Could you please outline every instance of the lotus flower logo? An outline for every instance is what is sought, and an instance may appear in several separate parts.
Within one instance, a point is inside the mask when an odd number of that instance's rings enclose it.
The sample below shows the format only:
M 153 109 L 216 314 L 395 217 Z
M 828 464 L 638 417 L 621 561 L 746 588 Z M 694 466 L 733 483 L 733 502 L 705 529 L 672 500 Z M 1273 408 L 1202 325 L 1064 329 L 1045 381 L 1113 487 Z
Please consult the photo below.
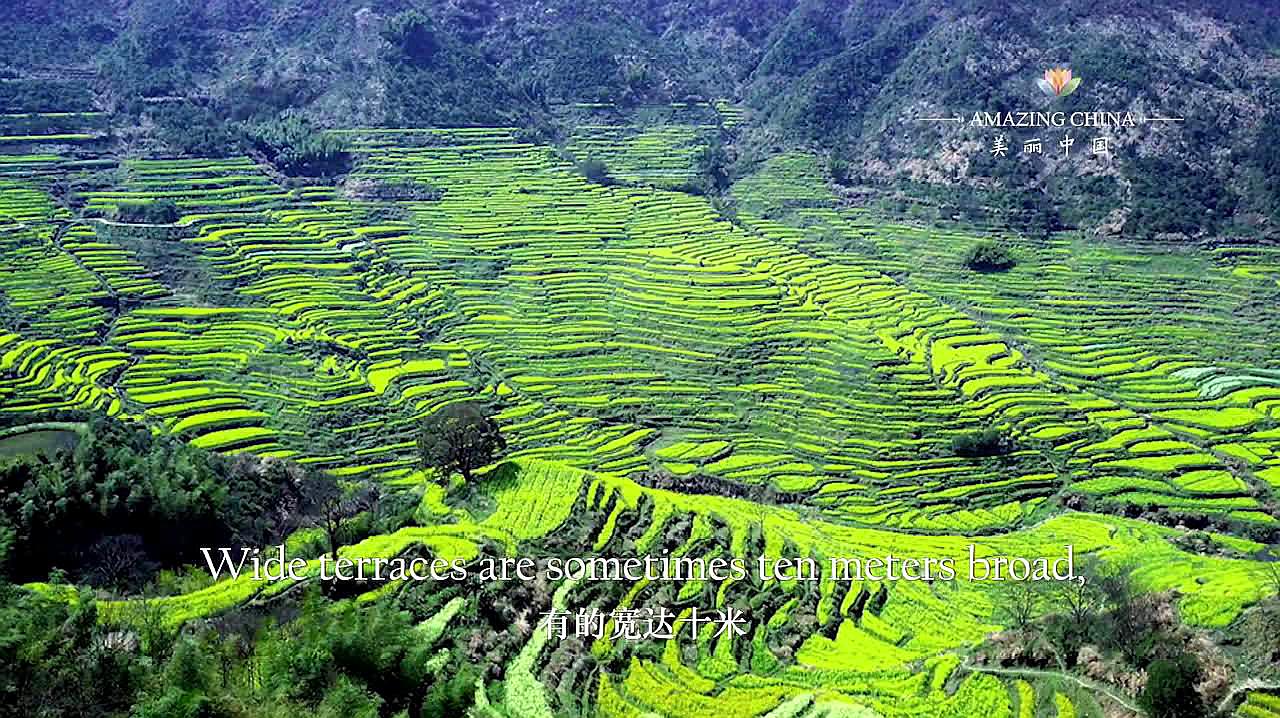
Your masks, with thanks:
M 1043 77 L 1037 80 L 1037 84 L 1044 93 L 1051 97 L 1064 97 L 1070 95 L 1079 87 L 1082 78 L 1074 77 L 1070 69 L 1058 67 L 1046 70 Z

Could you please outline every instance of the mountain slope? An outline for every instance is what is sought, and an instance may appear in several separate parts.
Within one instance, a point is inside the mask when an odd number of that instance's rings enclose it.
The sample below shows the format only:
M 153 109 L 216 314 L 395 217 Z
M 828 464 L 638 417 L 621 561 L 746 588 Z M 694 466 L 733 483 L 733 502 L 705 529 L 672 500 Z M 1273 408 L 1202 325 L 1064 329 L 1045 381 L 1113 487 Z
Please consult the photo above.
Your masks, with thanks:
M 475 0 L 319 3 L 288 0 L 250 3 L 131 1 L 106 12 L 74 3 L 28 6 L 0 36 L 13 78 L 67 65 L 98 69 L 97 102 L 129 125 L 187 128 L 262 117 L 299 107 L 328 126 L 526 125 L 547 130 L 557 108 L 572 103 L 613 103 L 623 108 L 700 98 L 735 98 L 752 111 L 737 143 L 738 155 L 751 157 L 800 145 L 830 154 L 849 166 L 852 184 L 881 193 L 905 192 L 974 216 L 1016 220 L 1021 227 L 1096 226 L 1133 235 L 1270 234 L 1280 206 L 1268 131 L 1279 127 L 1280 10 L 1268 3 L 1189 0 L 1140 8 L 1112 0 L 1071 0 L 1049 11 L 990 0 L 855 0 L 775 0 L 699 3 L 556 0 L 528 3 Z M 963 124 L 919 122 L 919 117 L 1046 109 L 1119 112 L 1185 118 L 1181 123 L 1148 123 L 1096 133 L 1083 127 L 1070 160 L 1057 154 L 1057 131 L 1043 156 L 1024 156 L 1015 150 L 1043 132 L 1008 132 L 1013 154 L 997 162 L 989 150 L 998 132 Z M 1084 81 L 1076 95 L 1058 101 L 1042 97 L 1034 82 L 1046 67 L 1068 65 Z M 1097 157 L 1081 149 L 1100 133 L 1109 140 L 1111 154 Z M 172 147 L 189 131 L 161 137 Z M 179 149 L 209 151 L 217 141 Z

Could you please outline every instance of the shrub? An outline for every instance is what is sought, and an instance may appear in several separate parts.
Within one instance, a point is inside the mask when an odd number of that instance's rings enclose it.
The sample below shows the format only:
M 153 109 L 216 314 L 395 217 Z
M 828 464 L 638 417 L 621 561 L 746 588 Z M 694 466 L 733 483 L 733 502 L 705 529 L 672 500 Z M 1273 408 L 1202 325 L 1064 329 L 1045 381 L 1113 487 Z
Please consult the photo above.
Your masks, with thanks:
M 474 668 L 466 666 L 451 678 L 436 682 L 429 691 L 423 703 L 422 716 L 443 716 L 466 715 L 473 704 L 476 689 L 475 684 L 477 676 Z
M 971 248 L 966 255 L 964 262 L 967 267 L 975 271 L 984 272 L 999 272 L 1006 271 L 1016 265 L 1016 261 L 1005 246 L 992 242 L 983 242 Z
M 319 706 L 317 714 L 320 718 L 378 718 L 383 700 L 345 676 L 340 676 L 334 687 L 330 689 Z
M 720 193 L 727 189 L 732 182 L 731 171 L 731 159 L 723 144 L 717 140 L 701 149 L 695 159 L 695 166 L 704 189 L 700 194 Z
M 577 170 L 589 180 L 601 184 L 610 184 L 612 181 L 605 163 L 601 160 L 589 157 L 579 161 L 576 165 Z
M 1147 668 L 1147 683 L 1137 701 L 1151 718 L 1198 718 L 1206 714 L 1203 700 L 1197 691 L 1195 685 L 1199 678 L 1200 671 L 1195 656 L 1185 652 L 1173 659 L 1157 659 Z
M 827 168 L 828 174 L 833 182 L 840 185 L 848 185 L 850 181 L 850 165 L 848 161 L 842 157 L 832 154 L 827 161 Z

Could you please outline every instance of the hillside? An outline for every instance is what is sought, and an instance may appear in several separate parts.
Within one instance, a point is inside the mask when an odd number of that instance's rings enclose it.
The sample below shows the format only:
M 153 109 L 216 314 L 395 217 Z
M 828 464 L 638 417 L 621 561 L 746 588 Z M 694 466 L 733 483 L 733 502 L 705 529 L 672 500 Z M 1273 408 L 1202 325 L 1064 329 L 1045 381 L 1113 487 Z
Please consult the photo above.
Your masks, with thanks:
M 1277 121 L 1274 9 L 1262 4 L 1069 2 L 1046 18 L 999 2 L 505 3 L 471 0 L 366 4 L 266 1 L 23 5 L 0 35 L 0 717 L 628 718 L 1079 718 L 1280 716 L 1280 249 L 1269 237 L 1280 165 L 1265 142 Z M 1072 580 L 951 576 L 701 574 L 568 576 L 551 572 L 573 561 L 826 566 L 927 559 L 963 567 L 999 558 L 1071 563 Z M 1179 114 L 1183 122 L 1116 129 L 1110 157 L 1080 153 L 1058 160 L 1052 128 L 1044 157 L 990 154 L 998 130 L 1019 150 L 1030 131 L 911 119 L 1026 108 Z M 339 580 L 325 568 L 355 560 L 449 566 L 431 579 L 391 574 Z M 236 554 L 296 558 L 282 575 L 225 574 L 204 550 Z M 1049 100 L 1034 81 L 1061 61 L 1084 79 L 1074 94 Z M 537 570 L 486 578 L 481 567 L 523 558 Z M 740 617 L 718 634 L 697 622 L 710 612 Z M 672 630 L 633 633 L 666 610 Z
M 506 438 L 516 483 L 487 486 L 480 502 L 427 488 L 410 527 L 346 547 L 349 555 L 392 556 L 413 548 L 466 559 L 495 539 L 529 552 L 650 550 L 656 540 L 702 554 L 867 556 L 882 550 L 952 554 L 974 539 L 1034 554 L 1064 540 L 1122 565 L 1143 556 L 1134 578 L 1148 591 L 1177 588 L 1188 625 L 1223 629 L 1267 591 L 1266 575 L 1247 559 L 1276 540 L 1276 434 L 1275 254 L 1263 244 L 1173 252 L 1159 243 L 1102 244 L 1066 234 L 1044 241 L 1002 236 L 1017 265 L 1001 273 L 968 270 L 964 256 L 988 234 L 895 224 L 843 204 L 824 180 L 819 157 L 780 155 L 728 190 L 738 206 L 730 222 L 705 198 L 653 186 L 682 180 L 650 159 L 678 156 L 679 136 L 637 134 L 635 144 L 614 141 L 620 126 L 581 136 L 628 185 L 593 184 L 549 147 L 523 142 L 508 128 L 344 132 L 357 161 L 344 185 L 281 186 L 249 159 L 87 160 L 53 155 L 6 155 L 2 201 L 5 328 L 0 338 L 3 411 L 18 421 L 56 411 L 97 411 L 180 438 L 198 448 L 289 460 L 343 478 L 421 489 L 425 477 L 412 441 L 420 419 L 455 401 L 478 400 L 490 407 Z M 601 648 L 543 697 L 557 714 L 583 703 L 606 715 L 701 715 L 708 693 L 729 691 L 750 715 L 780 704 L 827 705 L 803 691 L 822 670 L 877 671 L 876 681 L 943 684 L 955 667 L 947 653 L 971 646 L 996 626 L 999 598 L 962 581 L 949 588 L 818 585 L 814 596 L 782 598 L 753 619 L 782 630 L 777 643 L 689 644 L 653 654 Z M 168 625 L 253 607 L 289 587 L 240 581 L 178 594 L 153 604 Z M 839 691 L 884 715 L 935 714 L 940 701 L 983 701 L 998 713 L 1013 685 L 976 674 L 957 695 L 924 693 L 920 706 L 873 698 L 896 689 L 877 683 Z M 487 655 L 494 700 L 517 716 L 516 686 L 542 649 L 515 663 L 511 647 Z M 83 193 L 73 213 L 39 188 L 88 170 L 117 172 L 119 186 Z M 671 587 L 641 585 L 628 595 L 585 593 L 589 606 L 675 601 Z M 428 199 L 372 199 L 350 191 L 410 181 L 437 189 Z M 165 199 L 178 213 L 172 225 L 102 219 Z M 724 606 L 727 586 L 689 585 L 678 595 Z M 1215 530 L 1206 554 L 1179 539 L 1190 526 Z M 657 688 L 672 672 L 698 671 L 697 682 Z M 586 659 L 569 644 L 547 667 Z M 879 596 L 874 613 L 838 592 Z M 745 684 L 725 659 L 769 679 Z M 710 485 L 731 498 L 695 496 Z M 1000 442 L 980 438 L 995 426 Z
M 70 3 L 28 5 L 0 35 L 11 77 L 49 77 L 68 67 L 96 73 L 90 105 L 120 114 L 121 140 L 139 150 L 205 153 L 230 144 L 227 122 L 258 119 L 299 107 L 325 127 L 521 125 L 555 138 L 585 119 L 564 109 L 576 103 L 605 103 L 632 117 L 639 106 L 693 99 L 731 101 L 745 108 L 747 129 L 732 150 L 745 169 L 769 154 L 802 147 L 834 158 L 860 196 L 942 206 L 941 215 L 1017 224 L 1037 232 L 1070 226 L 1138 236 L 1273 235 L 1280 199 L 1268 177 L 1279 161 L 1270 138 L 1280 126 L 1276 110 L 1280 24 L 1274 4 L 1249 0 L 1225 4 L 1187 0 L 1134 10 L 1130 3 L 1076 0 L 1042 14 L 1034 6 L 967 0 L 941 4 L 910 0 L 712 2 L 694 5 L 656 1 L 589 3 L 567 0 L 534 3 L 466 2 L 313 5 L 280 0 L 247 4 L 131 2 L 107 13 Z M 1151 123 L 1106 131 L 1113 152 L 1102 158 L 1085 153 L 1086 131 L 1074 158 L 1013 156 L 998 162 L 988 152 L 996 134 L 988 129 L 917 121 L 921 116 L 970 117 L 972 113 L 1056 109 L 1033 84 L 1045 68 L 1065 64 L 1085 80 L 1081 91 L 1059 104 L 1065 112 L 1098 110 L 1183 118 L 1181 123 Z M 1020 130 L 1009 133 L 1014 147 L 1042 133 Z

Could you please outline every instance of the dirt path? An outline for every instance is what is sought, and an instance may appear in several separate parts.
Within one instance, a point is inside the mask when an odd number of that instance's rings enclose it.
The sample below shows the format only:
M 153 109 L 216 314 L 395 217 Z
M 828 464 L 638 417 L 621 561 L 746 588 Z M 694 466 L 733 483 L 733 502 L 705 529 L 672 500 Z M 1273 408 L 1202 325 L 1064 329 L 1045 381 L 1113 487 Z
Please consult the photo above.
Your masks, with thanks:
M 1280 683 L 1266 681 L 1256 678 L 1252 678 L 1241 682 L 1232 687 L 1231 691 L 1220 701 L 1216 708 L 1216 713 L 1220 715 L 1225 715 L 1227 710 L 1231 708 L 1239 693 L 1261 690 L 1267 690 L 1271 691 L 1280 690 Z
M 1141 716 L 1142 711 L 1128 698 L 1115 693 L 1111 688 L 1101 683 L 1060 671 L 1024 668 L 1001 668 L 978 666 L 971 664 L 970 659 L 967 655 L 961 663 L 961 668 L 966 670 L 996 675 L 1003 675 L 1019 677 L 1052 677 L 1068 681 L 1097 694 L 1105 695 L 1117 704 Z

